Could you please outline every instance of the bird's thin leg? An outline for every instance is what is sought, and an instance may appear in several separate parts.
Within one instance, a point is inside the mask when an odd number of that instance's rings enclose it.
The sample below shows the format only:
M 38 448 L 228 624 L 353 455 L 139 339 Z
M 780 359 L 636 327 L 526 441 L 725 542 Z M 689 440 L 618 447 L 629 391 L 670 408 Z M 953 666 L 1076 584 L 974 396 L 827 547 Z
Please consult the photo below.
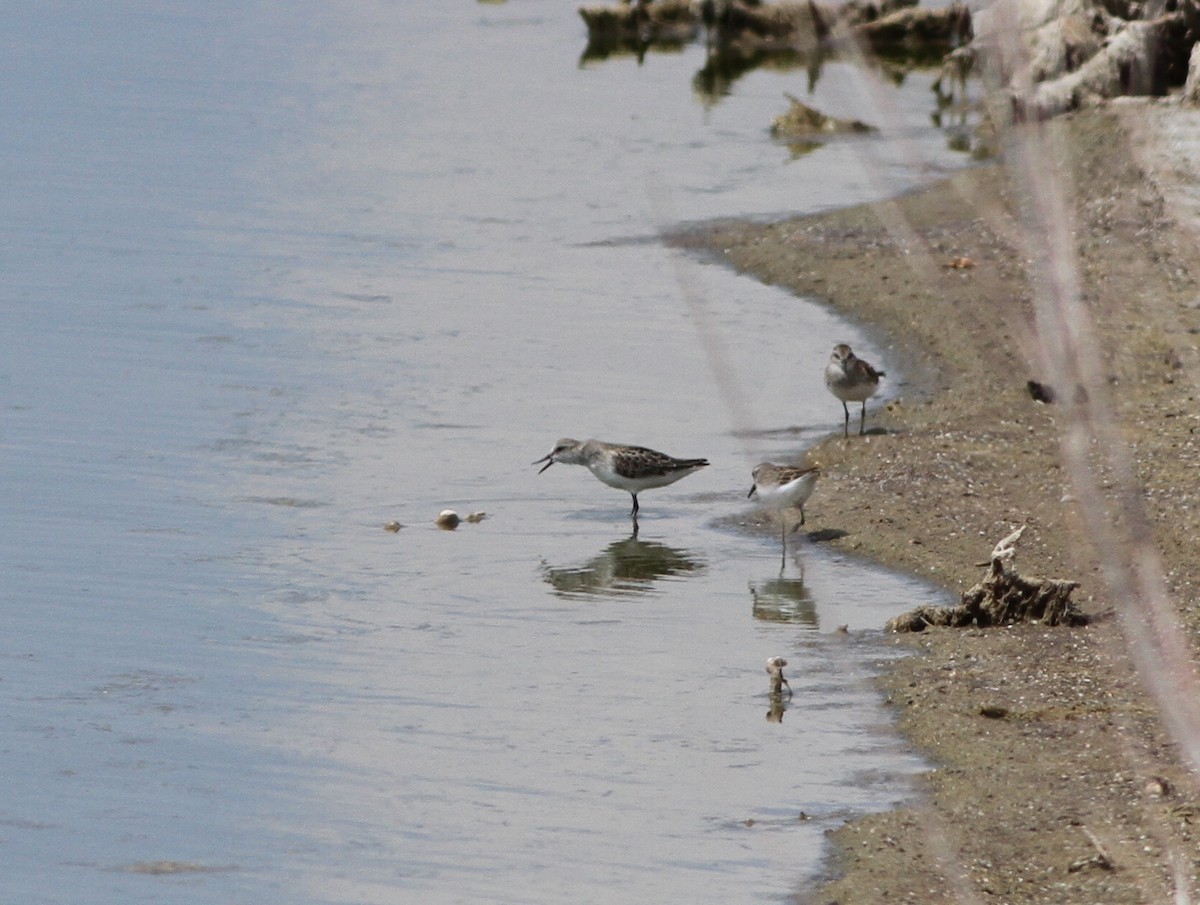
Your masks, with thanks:
M 860 416 L 860 436 L 865 435 L 865 401 L 863 401 Z
M 843 400 L 844 418 L 844 434 L 845 438 L 848 438 L 848 418 L 849 420 L 848 408 Z
M 639 510 L 639 506 L 638 499 L 636 493 L 632 493 L 632 498 L 633 504 L 631 512 L 631 516 L 636 522 L 637 515 Z

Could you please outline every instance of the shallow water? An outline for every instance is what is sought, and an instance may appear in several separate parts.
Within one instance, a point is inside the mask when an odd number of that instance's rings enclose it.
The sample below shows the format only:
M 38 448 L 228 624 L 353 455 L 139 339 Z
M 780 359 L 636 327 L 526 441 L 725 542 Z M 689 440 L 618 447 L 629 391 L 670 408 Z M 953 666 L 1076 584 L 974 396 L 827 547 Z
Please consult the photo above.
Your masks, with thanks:
M 6 515 L 0 533 L 0 715 L 8 729 L 1 751 L 0 858 L 8 897 L 20 902 L 485 902 L 640 901 L 656 896 L 722 903 L 786 898 L 820 865 L 824 831 L 849 815 L 903 799 L 915 760 L 896 747 L 868 678 L 883 652 L 874 633 L 887 617 L 932 595 L 922 584 L 830 555 L 796 535 L 781 575 L 778 538 L 733 531 L 755 461 L 788 459 L 841 420 L 819 377 L 831 344 L 844 339 L 884 367 L 887 353 L 820 307 L 663 248 L 656 234 L 678 221 L 811 210 L 877 197 L 963 164 L 928 123 L 928 77 L 875 88 L 849 65 L 826 66 L 811 98 L 830 114 L 859 116 L 877 98 L 891 108 L 883 137 L 836 144 L 800 157 L 766 137 L 766 126 L 808 82 L 804 70 L 752 71 L 715 105 L 691 93 L 703 48 L 580 64 L 584 29 L 569 4 L 533 0 L 503 4 L 211 4 L 189 11 L 133 2 L 13 12 L 0 113 L 9 146 L 0 161 L 2 335 L 0 445 Z M 643 494 L 640 533 L 631 537 L 627 498 L 574 467 L 532 468 L 563 434 L 635 442 L 714 463 L 675 486 Z M 770 712 L 764 660 L 783 654 L 794 695 L 782 715 Z M 483 522 L 440 532 L 432 519 L 444 507 L 489 513 Z M 818 488 L 808 508 L 812 529 L 824 524 Z

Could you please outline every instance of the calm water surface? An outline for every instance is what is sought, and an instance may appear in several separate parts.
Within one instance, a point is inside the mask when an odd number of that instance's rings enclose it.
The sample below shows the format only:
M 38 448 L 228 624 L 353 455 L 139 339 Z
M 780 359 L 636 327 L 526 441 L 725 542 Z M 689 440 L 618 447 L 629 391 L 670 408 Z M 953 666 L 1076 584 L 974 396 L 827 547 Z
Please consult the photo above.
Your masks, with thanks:
M 9 9 L 0 114 L 7 149 L 0 157 L 0 459 L 5 511 L 0 527 L 0 776 L 0 858 L 6 900 L 25 903 L 774 902 L 801 888 L 822 862 L 824 832 L 854 814 L 902 800 L 916 762 L 881 731 L 887 719 L 867 680 L 883 653 L 875 631 L 888 616 L 931 596 L 921 584 L 832 556 L 800 537 L 781 574 L 778 539 L 733 531 L 757 460 L 795 458 L 810 439 L 840 426 L 841 411 L 819 382 L 830 345 L 844 339 L 885 367 L 888 353 L 818 306 L 667 250 L 655 238 L 664 226 L 715 217 L 810 211 L 882 196 L 963 165 L 930 123 L 929 75 L 885 83 L 843 64 L 827 64 L 811 93 L 804 68 L 746 73 L 718 100 L 693 92 L 704 48 L 580 63 L 586 37 L 573 5 L 552 0 L 476 3 L 119 3 Z M 714 462 L 709 470 L 642 497 L 641 533 L 631 537 L 628 497 L 565 465 L 538 475 L 531 465 L 562 435 L 636 442 Z M 829 113 L 879 120 L 883 134 L 795 156 L 765 133 L 790 91 Z M 785 655 L 794 698 L 771 714 L 764 660 Z M 489 517 L 447 533 L 432 526 L 444 506 Z M 810 527 L 837 529 L 822 520 L 820 487 L 809 506 Z

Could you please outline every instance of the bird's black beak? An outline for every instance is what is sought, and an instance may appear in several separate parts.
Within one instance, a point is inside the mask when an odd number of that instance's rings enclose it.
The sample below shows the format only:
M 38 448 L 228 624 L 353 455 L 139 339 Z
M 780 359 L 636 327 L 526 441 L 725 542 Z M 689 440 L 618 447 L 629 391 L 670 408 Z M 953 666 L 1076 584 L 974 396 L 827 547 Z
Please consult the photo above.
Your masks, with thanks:
M 752 485 L 748 494 L 747 495 L 747 499 L 754 498 L 756 491 L 756 485 Z
M 547 462 L 539 471 L 538 474 L 540 474 L 550 467 L 554 462 L 549 453 L 548 455 L 531 463 L 533 466 L 542 462 Z

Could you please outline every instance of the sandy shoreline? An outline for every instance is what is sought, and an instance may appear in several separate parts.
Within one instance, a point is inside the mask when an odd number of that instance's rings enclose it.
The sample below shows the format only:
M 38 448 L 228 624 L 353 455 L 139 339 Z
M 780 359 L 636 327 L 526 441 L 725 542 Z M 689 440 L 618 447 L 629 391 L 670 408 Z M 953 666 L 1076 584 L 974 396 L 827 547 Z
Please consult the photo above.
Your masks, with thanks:
M 826 475 L 808 507 L 811 529 L 846 532 L 830 543 L 961 592 L 975 582 L 991 545 L 1017 525 L 1029 525 L 1016 562 L 1022 573 L 1080 581 L 1075 599 L 1095 620 L 1083 630 L 1026 626 L 994 630 L 939 630 L 894 641 L 923 652 L 895 663 L 881 681 L 905 734 L 937 767 L 923 780 L 919 805 L 849 823 L 834 834 L 836 878 L 802 899 L 814 902 L 1169 902 L 1177 885 L 1200 895 L 1200 796 L 1159 724 L 1155 703 L 1137 680 L 1084 508 L 1076 499 L 1061 453 L 1062 408 L 1033 402 L 1025 381 L 1046 379 L 1034 340 L 1030 279 L 1016 241 L 1022 227 L 1008 171 L 989 164 L 895 201 L 769 225 L 724 223 L 672 237 L 674 244 L 714 255 L 739 270 L 820 300 L 874 331 L 902 382 L 892 405 L 868 407 L 868 437 L 830 438 L 810 453 Z M 1189 212 L 1175 205 L 1171 171 L 1129 142 L 1157 134 L 1171 111 L 1143 102 L 1059 119 L 1074 186 L 1074 231 L 1085 298 L 1104 349 L 1105 376 L 1122 437 L 1129 443 L 1147 516 L 1193 650 L 1200 635 L 1200 569 L 1192 552 L 1200 535 L 1200 497 L 1192 497 L 1200 455 L 1194 376 L 1200 373 L 1200 262 Z M 1103 499 L 1115 524 L 1124 518 L 1116 491 Z M 947 266 L 965 257 L 972 267 Z

